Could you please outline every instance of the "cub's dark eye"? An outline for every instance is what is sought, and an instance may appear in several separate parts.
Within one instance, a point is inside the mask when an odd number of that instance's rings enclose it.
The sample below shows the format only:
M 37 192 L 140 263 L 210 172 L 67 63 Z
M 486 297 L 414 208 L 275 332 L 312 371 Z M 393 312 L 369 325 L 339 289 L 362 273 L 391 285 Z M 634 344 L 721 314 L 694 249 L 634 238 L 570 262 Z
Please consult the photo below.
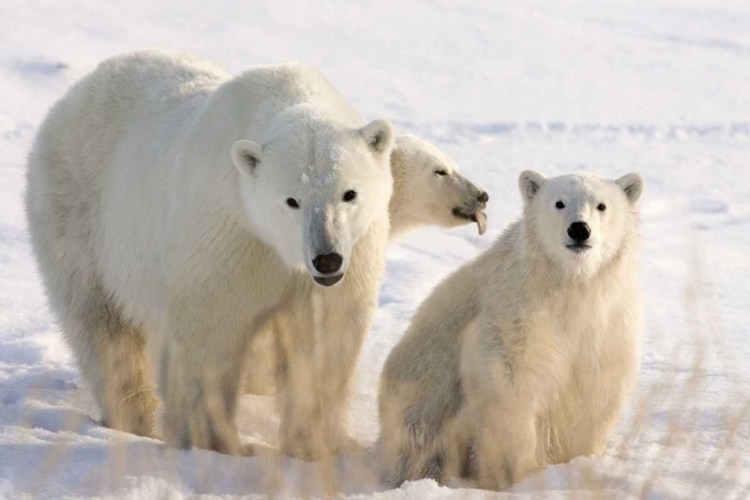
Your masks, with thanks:
M 565 208 L 565 204 L 561 201 L 557 201 L 555 205 L 557 209 L 561 209 Z
M 435 173 L 436 174 L 439 176 L 445 176 L 449 173 L 447 171 L 443 170 L 436 170 Z
M 343 196 L 343 201 L 346 202 L 350 202 L 356 199 L 357 195 L 356 191 L 352 190 L 348 190 L 350 191 L 345 192 Z
M 287 205 L 292 208 L 294 209 L 298 209 L 299 207 L 299 203 L 293 198 L 288 198 L 286 201 Z
M 604 212 L 606 209 L 607 208 L 605 204 L 601 203 L 597 206 L 598 211 Z

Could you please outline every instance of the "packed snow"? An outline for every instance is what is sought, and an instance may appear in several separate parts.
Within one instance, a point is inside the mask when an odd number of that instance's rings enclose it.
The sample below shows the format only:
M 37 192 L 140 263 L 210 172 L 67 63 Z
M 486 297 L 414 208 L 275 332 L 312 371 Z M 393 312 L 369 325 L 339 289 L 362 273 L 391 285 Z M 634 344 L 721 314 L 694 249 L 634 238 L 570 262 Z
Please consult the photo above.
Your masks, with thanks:
M 750 3 L 711 0 L 486 2 L 434 0 L 359 2 L 332 0 L 285 2 L 174 1 L 3 0 L 0 4 L 0 498 L 67 497 L 146 498 L 296 496 L 330 493 L 334 487 L 350 498 L 398 499 L 511 497 L 552 498 L 599 495 L 608 498 L 750 498 L 750 332 L 746 324 L 750 290 Z M 638 170 L 648 179 L 642 207 L 644 278 L 647 318 L 640 386 L 602 457 L 581 457 L 568 464 L 553 466 L 502 493 L 478 492 L 465 482 L 442 486 L 430 480 L 411 482 L 393 491 L 378 483 L 371 453 L 339 457 L 329 468 L 267 454 L 257 457 L 230 457 L 203 450 L 178 451 L 152 440 L 113 431 L 100 426 L 98 412 L 47 307 L 30 248 L 23 208 L 25 158 L 40 122 L 54 101 L 105 57 L 148 46 L 195 51 L 236 72 L 253 65 L 299 60 L 318 66 L 365 119 L 390 118 L 398 130 L 428 138 L 455 158 L 465 175 L 490 194 L 488 234 L 478 237 L 475 225 L 453 230 L 421 229 L 390 250 L 378 315 L 360 359 L 358 386 L 350 411 L 352 434 L 371 444 L 378 435 L 376 396 L 380 368 L 419 304 L 439 280 L 481 251 L 521 212 L 516 180 L 519 172 L 532 167 L 550 176 L 583 169 L 611 177 Z M 243 397 L 239 420 L 243 440 L 275 445 L 278 422 L 269 397 Z M 336 485 L 318 479 L 335 476 Z

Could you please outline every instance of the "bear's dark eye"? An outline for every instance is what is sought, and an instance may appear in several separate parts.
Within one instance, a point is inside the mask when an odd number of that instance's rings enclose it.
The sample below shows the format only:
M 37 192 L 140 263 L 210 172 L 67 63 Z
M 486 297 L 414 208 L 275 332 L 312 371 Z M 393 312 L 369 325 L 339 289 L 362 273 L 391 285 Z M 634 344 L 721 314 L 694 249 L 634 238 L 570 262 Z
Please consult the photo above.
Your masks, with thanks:
M 606 209 L 607 208 L 605 204 L 601 203 L 597 206 L 598 211 L 604 212 Z
M 350 191 L 345 192 L 343 196 L 343 201 L 346 202 L 350 202 L 356 199 L 357 195 L 356 191 L 352 190 L 348 190 Z
M 435 173 L 436 174 L 439 176 L 445 176 L 449 173 L 445 170 L 436 170 Z
M 557 201 L 555 205 L 557 209 L 561 209 L 565 208 L 565 204 L 561 201 Z
M 292 198 L 288 198 L 286 201 L 287 205 L 292 208 L 294 209 L 298 209 L 299 208 L 299 204 L 296 199 Z

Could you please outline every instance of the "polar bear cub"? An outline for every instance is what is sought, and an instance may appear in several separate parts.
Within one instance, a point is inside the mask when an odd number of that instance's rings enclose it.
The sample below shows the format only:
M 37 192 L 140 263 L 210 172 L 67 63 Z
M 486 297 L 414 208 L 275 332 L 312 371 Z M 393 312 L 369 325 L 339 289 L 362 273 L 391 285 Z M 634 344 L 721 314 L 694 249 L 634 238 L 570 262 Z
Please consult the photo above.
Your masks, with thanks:
M 393 193 L 389 202 L 390 224 L 389 242 L 393 242 L 406 233 L 426 225 L 450 228 L 476 222 L 480 236 L 486 231 L 487 218 L 484 211 L 489 198 L 488 194 L 461 174 L 457 165 L 449 156 L 428 141 L 410 134 L 403 134 L 396 137 L 390 159 L 390 163 L 393 180 Z M 243 389 L 246 394 L 269 395 L 276 391 L 276 372 L 282 368 L 278 363 L 282 358 L 276 352 L 277 345 L 272 326 L 268 324 L 255 334 L 249 343 Z
M 394 135 L 391 124 L 382 119 L 366 124 L 318 70 L 300 63 L 255 68 L 233 77 L 205 60 L 177 52 L 147 51 L 110 58 L 72 88 L 48 113 L 29 157 L 26 202 L 32 245 L 52 308 L 109 427 L 144 435 L 152 434 L 154 399 L 143 343 L 159 345 L 159 388 L 164 400 L 167 441 L 182 448 L 194 446 L 242 454 L 235 419 L 247 339 L 267 318 L 296 303 L 317 305 L 295 310 L 294 335 L 300 345 L 300 369 L 284 379 L 283 451 L 312 457 L 313 441 L 322 443 L 334 453 L 347 441 L 342 424 L 351 378 L 360 348 L 375 315 L 388 235 L 388 205 L 393 187 L 389 161 Z M 316 338 L 311 313 L 326 332 L 325 342 Z M 329 369 L 334 358 L 338 370 Z M 319 374 L 311 385 L 311 372 Z
M 614 181 L 583 173 L 547 178 L 534 171 L 524 171 L 518 180 L 524 203 L 523 217 L 506 230 L 493 247 L 443 281 L 420 307 L 404 337 L 389 356 L 382 374 L 379 398 L 381 433 L 379 442 L 383 479 L 392 484 L 424 477 L 443 479 L 452 475 L 472 475 L 484 489 L 505 488 L 547 464 L 566 462 L 576 456 L 601 453 L 638 376 L 642 326 L 642 305 L 639 274 L 638 203 L 645 185 L 642 176 L 630 173 Z

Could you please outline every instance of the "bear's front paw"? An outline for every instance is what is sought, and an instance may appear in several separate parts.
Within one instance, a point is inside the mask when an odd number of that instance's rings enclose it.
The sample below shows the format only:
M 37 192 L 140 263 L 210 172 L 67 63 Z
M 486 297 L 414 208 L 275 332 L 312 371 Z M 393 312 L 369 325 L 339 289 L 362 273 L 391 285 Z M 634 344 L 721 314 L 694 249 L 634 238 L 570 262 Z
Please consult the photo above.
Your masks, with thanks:
M 116 405 L 110 405 L 104 413 L 101 422 L 103 426 L 113 429 L 131 433 L 139 436 L 152 438 L 155 437 L 154 430 L 154 412 L 159 405 L 159 401 L 151 392 L 144 390 L 122 400 Z
M 306 461 L 315 461 L 327 455 L 320 445 L 314 447 L 304 432 L 297 432 L 292 436 L 282 437 L 281 441 L 280 450 L 284 455 Z
M 235 427 L 232 423 L 221 419 L 213 418 L 209 415 L 199 412 L 193 412 L 180 419 L 176 417 L 175 412 L 170 412 L 168 407 L 168 415 L 165 423 L 164 432 L 165 441 L 171 446 L 182 449 L 200 448 L 226 454 L 243 456 L 251 454 L 252 447 L 245 446 L 240 441 Z
M 302 429 L 295 432 L 282 434 L 281 441 L 281 451 L 286 455 L 307 461 L 317 461 L 335 455 L 342 453 L 360 453 L 364 451 L 366 447 L 348 435 L 340 433 L 306 432 Z
M 509 488 L 515 484 L 520 482 L 529 476 L 544 469 L 543 465 L 536 464 L 530 461 L 523 463 L 518 463 L 518 461 L 505 460 L 494 460 L 487 463 L 478 463 L 478 478 L 476 482 L 478 488 L 488 490 L 500 491 Z
M 350 436 L 345 434 L 340 439 L 337 453 L 361 453 L 367 450 L 367 446 L 366 446 Z

